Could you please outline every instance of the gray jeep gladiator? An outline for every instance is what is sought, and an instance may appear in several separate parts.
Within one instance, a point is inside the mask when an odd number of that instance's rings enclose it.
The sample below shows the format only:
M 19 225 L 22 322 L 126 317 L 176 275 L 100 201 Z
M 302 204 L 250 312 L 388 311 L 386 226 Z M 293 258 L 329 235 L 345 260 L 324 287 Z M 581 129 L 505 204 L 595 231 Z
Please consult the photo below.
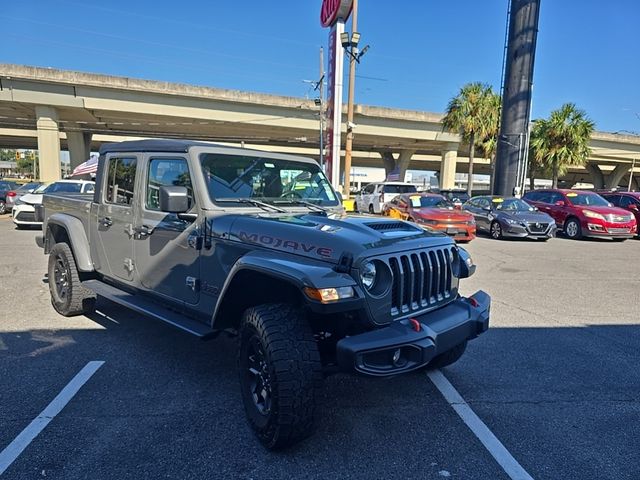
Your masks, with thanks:
M 238 336 L 238 366 L 241 394 L 249 424 L 266 448 L 282 448 L 307 436 L 313 431 L 317 393 L 325 375 L 335 372 L 349 372 L 373 376 L 386 376 L 451 364 L 461 357 L 469 340 L 488 330 L 490 298 L 482 290 L 465 299 L 458 292 L 459 280 L 473 274 L 475 267 L 468 253 L 443 234 L 426 230 L 407 222 L 368 216 L 346 216 L 336 193 L 315 161 L 293 156 L 179 140 L 145 140 L 106 144 L 101 148 L 95 191 L 92 195 L 46 195 L 37 215 L 43 219 L 43 235 L 36 240 L 48 256 L 48 278 L 53 308 L 65 317 L 92 312 L 97 295 L 208 340 L 225 331 Z

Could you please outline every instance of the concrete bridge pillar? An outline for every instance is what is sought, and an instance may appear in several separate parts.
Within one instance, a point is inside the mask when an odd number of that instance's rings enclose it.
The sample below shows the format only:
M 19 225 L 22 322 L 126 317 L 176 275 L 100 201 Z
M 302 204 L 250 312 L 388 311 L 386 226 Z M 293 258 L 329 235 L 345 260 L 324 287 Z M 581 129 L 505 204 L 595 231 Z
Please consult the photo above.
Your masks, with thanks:
M 55 108 L 47 106 L 35 106 L 39 157 L 39 179 L 43 181 L 54 181 L 61 179 L 60 150 L 60 146 L 58 120 L 58 115 Z
M 611 171 L 606 180 L 606 184 L 605 188 L 609 189 L 616 188 L 622 179 L 624 175 L 629 173 L 631 166 L 627 164 L 619 164 Z
M 409 167 L 412 156 L 415 154 L 415 150 L 401 150 L 396 158 L 392 151 L 378 151 L 382 158 L 385 171 L 385 178 L 387 178 L 390 173 L 397 170 L 399 174 L 400 181 L 404 181 L 406 173 Z
M 442 151 L 442 155 L 439 179 L 440 189 L 451 189 L 455 187 L 455 179 L 457 159 L 457 155 L 458 143 L 450 143 L 445 146 Z
M 90 132 L 76 131 L 67 131 L 66 133 L 70 157 L 70 165 L 71 171 L 78 166 L 87 160 L 88 160 L 91 152 L 91 147 L 92 133 Z
M 604 177 L 602 172 L 598 165 L 594 163 L 588 163 L 584 166 L 590 175 L 591 182 L 594 186 L 595 189 L 604 189 Z

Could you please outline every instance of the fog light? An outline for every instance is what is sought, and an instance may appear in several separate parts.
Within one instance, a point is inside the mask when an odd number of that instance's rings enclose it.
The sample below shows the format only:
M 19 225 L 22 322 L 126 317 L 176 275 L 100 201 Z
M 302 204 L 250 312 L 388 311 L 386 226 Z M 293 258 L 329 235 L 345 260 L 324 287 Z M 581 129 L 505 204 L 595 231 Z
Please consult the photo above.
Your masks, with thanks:
M 392 360 L 394 365 L 397 367 L 401 358 L 401 349 L 396 349 L 393 354 Z

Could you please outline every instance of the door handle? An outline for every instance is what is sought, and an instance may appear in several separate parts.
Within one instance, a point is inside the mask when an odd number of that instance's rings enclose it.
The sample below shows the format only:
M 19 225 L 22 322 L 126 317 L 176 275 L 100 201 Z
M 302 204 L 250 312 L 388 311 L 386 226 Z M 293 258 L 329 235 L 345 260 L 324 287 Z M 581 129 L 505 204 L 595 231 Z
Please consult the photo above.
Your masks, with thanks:
M 99 223 L 100 225 L 105 227 L 109 227 L 113 225 L 113 222 L 110 217 L 105 217 L 101 219 L 100 218 Z

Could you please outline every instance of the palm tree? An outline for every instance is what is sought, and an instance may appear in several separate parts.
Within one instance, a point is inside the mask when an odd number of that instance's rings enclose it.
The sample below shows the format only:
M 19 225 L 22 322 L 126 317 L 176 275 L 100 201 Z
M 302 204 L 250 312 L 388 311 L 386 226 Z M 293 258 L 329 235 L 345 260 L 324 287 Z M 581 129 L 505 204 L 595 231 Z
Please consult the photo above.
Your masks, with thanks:
M 486 128 L 485 137 L 479 142 L 478 146 L 484 158 L 488 158 L 490 162 L 491 175 L 490 180 L 490 191 L 493 191 L 495 172 L 495 158 L 497 150 L 497 143 L 499 131 L 501 108 L 501 99 L 500 95 L 490 90 L 489 94 L 486 120 Z
M 478 82 L 474 82 L 463 86 L 457 96 L 451 99 L 447 107 L 445 115 L 442 121 L 445 129 L 459 133 L 469 145 L 469 176 L 467 192 L 470 196 L 473 188 L 473 166 L 476 143 L 489 136 L 490 126 L 492 120 L 491 109 L 495 106 L 493 98 L 495 94 L 489 85 Z
M 590 155 L 589 141 L 595 125 L 587 116 L 585 112 L 572 103 L 568 103 L 551 113 L 549 118 L 536 121 L 532 131 L 530 143 L 534 162 L 551 172 L 553 188 L 557 188 L 559 176 L 565 174 L 569 166 L 580 166 L 586 163 Z

